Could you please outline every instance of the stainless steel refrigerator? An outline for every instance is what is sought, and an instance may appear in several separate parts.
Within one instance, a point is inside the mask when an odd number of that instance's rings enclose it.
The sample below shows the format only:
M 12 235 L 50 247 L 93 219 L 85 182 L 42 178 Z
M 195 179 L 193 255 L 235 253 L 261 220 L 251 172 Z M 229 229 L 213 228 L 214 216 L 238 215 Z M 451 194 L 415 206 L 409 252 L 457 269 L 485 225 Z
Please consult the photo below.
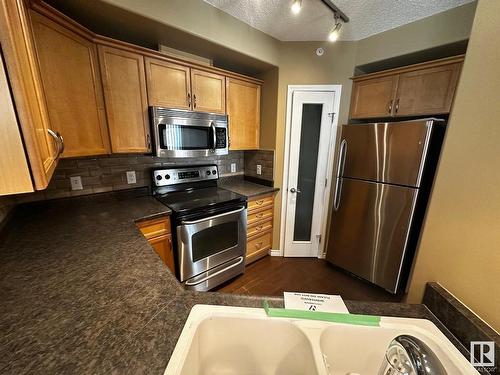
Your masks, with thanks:
M 333 210 L 326 258 L 332 263 L 393 293 L 397 293 L 404 288 L 409 274 L 429 195 L 443 137 L 445 125 L 444 121 L 435 119 L 427 119 L 401 122 L 342 125 L 338 158 L 337 179 L 334 195 Z

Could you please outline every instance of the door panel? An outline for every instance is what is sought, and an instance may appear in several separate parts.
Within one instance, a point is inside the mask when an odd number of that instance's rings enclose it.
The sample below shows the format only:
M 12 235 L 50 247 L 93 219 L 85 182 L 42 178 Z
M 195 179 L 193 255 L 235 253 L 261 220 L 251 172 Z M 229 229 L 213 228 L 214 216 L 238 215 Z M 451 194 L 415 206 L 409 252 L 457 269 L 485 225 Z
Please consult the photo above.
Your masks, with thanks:
M 290 150 L 288 184 L 286 193 L 285 256 L 308 256 L 317 257 L 319 253 L 325 202 L 325 183 L 327 166 L 332 134 L 332 122 L 329 116 L 332 111 L 336 92 L 302 92 L 298 91 L 293 93 L 292 115 L 290 141 Z
M 402 187 L 384 184 L 341 178 L 339 191 L 338 208 L 333 212 L 330 233 L 327 259 L 336 265 L 389 290 L 395 291 L 402 259 L 405 251 L 411 216 L 417 197 L 418 189 Z
M 350 115 L 351 119 L 364 118 L 389 117 L 393 112 L 393 102 L 398 81 L 398 75 L 390 76 L 360 81 L 356 81 L 353 86 L 353 93 L 351 103 L 351 111 Z
M 409 122 L 342 125 L 342 140 L 346 140 L 346 151 L 343 172 L 343 176 L 367 180 L 383 182 L 409 186 L 419 186 L 424 162 L 431 130 L 434 125 L 432 121 L 407 121 Z
M 231 78 L 226 78 L 227 112 L 229 117 L 230 147 L 231 150 L 240 150 L 259 149 L 260 119 L 260 85 L 244 81 Z
M 199 70 L 191 69 L 191 79 L 193 100 L 192 109 L 196 111 L 226 114 L 225 91 L 225 77 L 220 75 Z
M 138 54 L 98 45 L 100 63 L 104 86 L 106 108 L 112 151 L 116 153 L 151 152 L 147 99 L 143 56 Z
M 190 92 L 190 71 L 189 67 L 171 63 L 156 59 L 146 57 L 145 62 L 147 82 L 148 97 L 150 106 L 160 106 L 170 108 L 184 109 L 189 110 L 191 105 Z
M 451 109 L 451 106 L 460 71 L 461 63 L 457 63 L 443 66 L 419 70 L 411 72 L 400 74 L 394 110 L 395 116 L 404 116 L 449 113 Z
M 31 12 L 33 28 L 40 68 L 49 114 L 52 129 L 60 132 L 64 139 L 65 147 L 62 157 L 69 157 L 95 155 L 109 153 L 109 143 L 104 104 L 96 47 L 93 43 L 77 35 L 35 12 Z

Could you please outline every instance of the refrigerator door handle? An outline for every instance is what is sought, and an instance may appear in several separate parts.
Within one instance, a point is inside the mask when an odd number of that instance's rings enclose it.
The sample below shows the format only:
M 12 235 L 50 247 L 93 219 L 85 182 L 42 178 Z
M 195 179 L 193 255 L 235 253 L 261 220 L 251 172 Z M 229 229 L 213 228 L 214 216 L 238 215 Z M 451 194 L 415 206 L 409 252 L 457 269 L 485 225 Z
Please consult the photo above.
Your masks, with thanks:
M 343 138 L 340 145 L 339 157 L 337 169 L 337 181 L 335 189 L 334 200 L 334 210 L 337 211 L 340 205 L 341 192 L 342 188 L 342 180 L 341 176 L 342 176 L 345 164 L 345 160 L 347 149 L 347 141 Z

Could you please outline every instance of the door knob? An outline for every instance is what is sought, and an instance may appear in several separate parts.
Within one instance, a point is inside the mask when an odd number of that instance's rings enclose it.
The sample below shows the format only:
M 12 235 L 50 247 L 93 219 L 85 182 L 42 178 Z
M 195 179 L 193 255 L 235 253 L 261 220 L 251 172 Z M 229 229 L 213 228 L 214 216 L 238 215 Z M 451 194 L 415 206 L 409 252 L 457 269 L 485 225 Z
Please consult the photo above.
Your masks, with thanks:
M 300 194 L 301 192 L 301 190 L 297 188 L 298 189 L 292 188 L 290 190 L 291 193 L 295 193 Z

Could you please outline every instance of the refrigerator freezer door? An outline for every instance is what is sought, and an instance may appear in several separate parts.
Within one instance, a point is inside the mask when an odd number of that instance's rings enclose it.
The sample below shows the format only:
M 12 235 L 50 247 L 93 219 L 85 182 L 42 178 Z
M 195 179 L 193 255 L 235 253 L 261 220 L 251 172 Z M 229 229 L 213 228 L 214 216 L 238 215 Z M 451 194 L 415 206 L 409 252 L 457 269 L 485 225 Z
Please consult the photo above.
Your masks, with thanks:
M 397 291 L 401 268 L 405 253 L 410 225 L 419 189 L 342 178 L 337 182 L 340 183 L 339 194 L 332 218 L 327 256 L 328 260 L 334 264 L 382 287 L 394 293 Z
M 342 125 L 342 140 L 346 140 L 346 153 L 343 168 L 343 176 L 359 179 L 416 187 L 420 186 L 421 178 L 428 146 L 431 130 L 434 124 L 434 120 L 421 120 L 402 122 Z

